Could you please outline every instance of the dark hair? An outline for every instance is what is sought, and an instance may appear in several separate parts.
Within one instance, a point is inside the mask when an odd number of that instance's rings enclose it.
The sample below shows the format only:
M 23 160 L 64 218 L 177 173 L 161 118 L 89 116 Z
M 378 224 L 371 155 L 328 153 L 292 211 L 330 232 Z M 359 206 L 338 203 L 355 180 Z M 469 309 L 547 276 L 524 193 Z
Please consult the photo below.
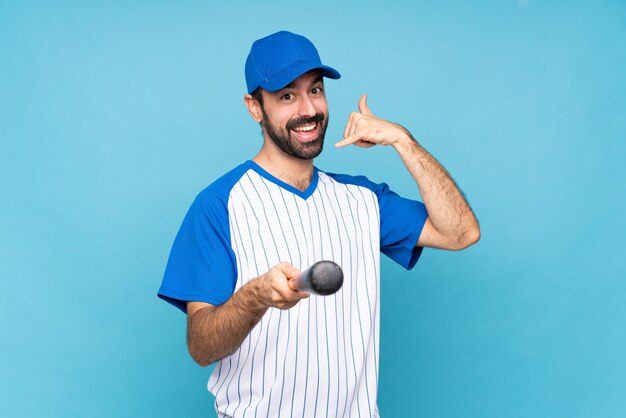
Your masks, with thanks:
M 251 96 L 257 101 L 258 101 L 261 106 L 263 106 L 263 101 L 261 89 L 260 87 L 258 88 L 252 92 Z

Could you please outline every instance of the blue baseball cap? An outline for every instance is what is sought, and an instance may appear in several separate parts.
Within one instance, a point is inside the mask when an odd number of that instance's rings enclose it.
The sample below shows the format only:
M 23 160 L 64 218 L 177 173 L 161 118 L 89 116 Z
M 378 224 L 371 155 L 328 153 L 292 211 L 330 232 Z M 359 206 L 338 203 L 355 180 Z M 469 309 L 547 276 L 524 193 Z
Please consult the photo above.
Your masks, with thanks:
M 258 88 L 273 92 L 281 89 L 302 75 L 312 70 L 320 70 L 323 76 L 333 79 L 337 79 L 341 77 L 338 71 L 322 64 L 317 50 L 311 41 L 303 36 L 285 31 L 281 31 L 258 40 L 253 43 L 245 65 L 245 72 L 248 94 L 252 93 Z

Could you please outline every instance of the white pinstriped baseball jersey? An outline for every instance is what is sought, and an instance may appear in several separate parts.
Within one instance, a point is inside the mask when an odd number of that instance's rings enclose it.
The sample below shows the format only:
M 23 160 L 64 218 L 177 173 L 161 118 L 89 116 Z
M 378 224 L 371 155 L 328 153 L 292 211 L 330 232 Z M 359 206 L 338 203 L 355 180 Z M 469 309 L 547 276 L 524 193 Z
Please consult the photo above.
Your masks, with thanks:
M 247 161 L 218 180 L 198 195 L 187 215 L 174 243 L 159 296 L 184 310 L 186 301 L 202 301 L 218 305 L 226 301 L 234 291 L 280 262 L 286 261 L 303 270 L 319 260 L 331 260 L 343 267 L 344 285 L 338 292 L 329 296 L 311 296 L 287 311 L 270 308 L 235 352 L 217 363 L 207 387 L 215 396 L 218 416 L 231 417 L 378 417 L 377 396 L 379 337 L 379 252 L 383 252 L 407 268 L 412 268 L 422 249 L 415 246 L 427 215 L 423 204 L 399 197 L 385 185 L 375 184 L 362 177 L 329 174 L 316 170 L 308 190 L 300 191 L 274 177 L 252 161 Z

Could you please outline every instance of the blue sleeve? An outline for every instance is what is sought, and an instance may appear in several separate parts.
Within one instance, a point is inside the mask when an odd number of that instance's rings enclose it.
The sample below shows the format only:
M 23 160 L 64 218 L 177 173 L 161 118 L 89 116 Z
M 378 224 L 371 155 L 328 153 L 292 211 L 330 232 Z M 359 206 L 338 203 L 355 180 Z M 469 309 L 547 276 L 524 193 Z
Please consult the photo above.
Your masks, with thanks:
M 186 313 L 186 301 L 198 301 L 218 305 L 224 303 L 233 293 L 237 277 L 236 261 L 231 245 L 227 206 L 229 197 L 221 193 L 217 193 L 208 188 L 199 194 L 191 206 L 174 241 L 158 296 Z
M 380 238 L 381 252 L 409 270 L 415 266 L 424 248 L 417 246 L 417 242 L 428 216 L 424 203 L 401 197 L 391 190 L 386 183 L 375 185 L 374 191 L 378 198 L 380 213 Z
M 424 248 L 417 246 L 417 242 L 428 216 L 424 203 L 401 197 L 391 190 L 388 185 L 384 183 L 378 184 L 371 181 L 364 176 L 353 176 L 341 174 L 326 173 L 337 181 L 346 184 L 353 184 L 367 188 L 375 194 L 378 200 L 380 216 L 380 247 L 382 252 L 396 262 L 409 270 L 415 266 Z

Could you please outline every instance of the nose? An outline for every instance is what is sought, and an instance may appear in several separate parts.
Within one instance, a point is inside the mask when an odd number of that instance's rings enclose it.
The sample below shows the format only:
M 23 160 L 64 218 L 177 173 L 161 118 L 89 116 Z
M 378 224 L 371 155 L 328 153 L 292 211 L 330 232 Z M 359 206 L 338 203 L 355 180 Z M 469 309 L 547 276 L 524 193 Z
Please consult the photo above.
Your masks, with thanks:
M 316 115 L 317 110 L 313 102 L 312 98 L 305 94 L 305 95 L 300 96 L 298 112 L 300 116 L 312 117 Z

